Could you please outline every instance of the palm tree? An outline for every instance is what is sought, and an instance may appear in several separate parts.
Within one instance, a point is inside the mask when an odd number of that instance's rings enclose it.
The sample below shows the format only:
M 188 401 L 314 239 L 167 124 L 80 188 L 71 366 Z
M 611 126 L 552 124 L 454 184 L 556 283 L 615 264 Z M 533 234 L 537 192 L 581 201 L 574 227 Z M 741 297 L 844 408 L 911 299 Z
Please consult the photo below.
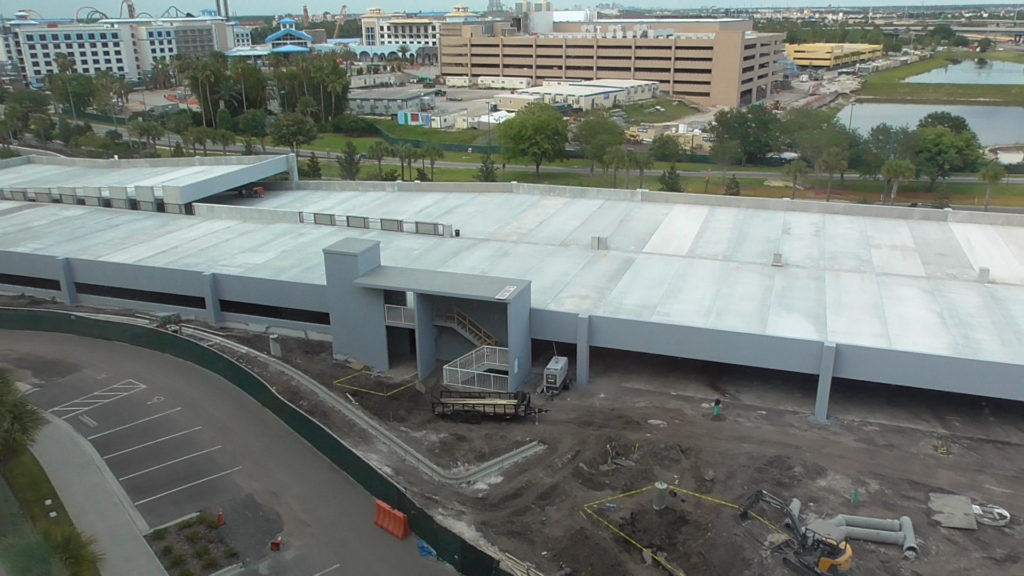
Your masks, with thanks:
M 604 158 L 605 164 L 613 169 L 613 188 L 617 188 L 617 176 L 620 169 L 627 165 L 627 158 L 625 150 L 622 148 L 617 146 L 608 149 Z
M 367 157 L 372 160 L 376 161 L 378 165 L 378 180 L 383 180 L 382 163 L 383 159 L 387 157 L 390 153 L 387 144 L 380 140 L 375 140 L 369 147 L 367 151 Z
M 14 383 L 5 372 L 0 371 L 0 461 L 5 463 L 33 443 L 38 432 L 45 422 L 41 413 L 29 403 L 26 397 L 17 390 Z
M 986 183 L 986 192 L 984 204 L 984 210 L 989 211 L 993 185 L 999 183 L 1006 177 L 1007 173 L 1006 169 L 996 161 L 991 161 L 983 166 L 977 177 Z
M 424 158 L 428 160 L 430 164 L 430 178 L 433 182 L 435 178 L 435 165 L 437 161 L 443 159 L 445 155 L 443 148 L 437 143 L 431 143 L 423 150 Z
M 910 161 L 894 159 L 887 161 L 881 170 L 881 174 L 885 181 L 892 181 L 892 187 L 890 193 L 890 203 L 894 203 L 899 184 L 913 178 L 916 174 L 916 169 Z M 884 200 L 884 190 L 883 192 L 883 202 Z
M 632 161 L 632 167 L 637 170 L 639 182 L 638 187 L 643 188 L 644 186 L 644 177 L 645 171 L 653 165 L 653 159 L 649 153 L 641 151 L 632 151 L 631 159 Z
M 818 171 L 824 172 L 828 175 L 826 201 L 830 203 L 832 182 L 835 174 L 845 171 L 847 167 L 847 161 L 844 152 L 838 148 L 833 147 L 825 150 L 822 154 L 818 161 Z
M 392 148 L 392 155 L 400 161 L 400 179 L 404 181 L 405 179 L 405 167 L 406 163 L 409 159 L 413 149 L 409 144 L 402 144 Z
M 346 74 L 336 73 L 328 80 L 327 89 L 331 96 L 331 112 L 330 119 L 333 120 L 336 112 L 336 100 L 341 97 L 347 92 L 348 86 L 348 82 Z
M 795 199 L 796 190 L 800 179 L 803 176 L 809 171 L 808 165 L 803 160 L 797 159 L 784 167 L 783 173 L 790 177 L 792 181 L 791 199 Z

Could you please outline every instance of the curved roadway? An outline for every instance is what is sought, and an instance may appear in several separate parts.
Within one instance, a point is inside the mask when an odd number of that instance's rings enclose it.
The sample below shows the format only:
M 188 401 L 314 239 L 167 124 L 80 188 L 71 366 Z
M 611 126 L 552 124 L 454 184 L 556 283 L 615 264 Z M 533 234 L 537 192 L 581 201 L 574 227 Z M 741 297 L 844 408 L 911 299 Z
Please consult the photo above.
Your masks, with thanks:
M 224 533 L 246 559 L 243 573 L 306 576 L 339 576 L 343 574 L 412 574 L 428 576 L 456 574 L 449 566 L 419 557 L 415 538 L 398 541 L 374 525 L 375 507 L 373 497 L 261 406 L 222 378 L 171 356 L 123 344 L 59 334 L 0 330 L 0 362 L 14 367 L 37 388 L 28 396 L 35 405 L 68 423 L 91 444 L 151 528 L 197 511 L 223 509 L 228 522 Z M 267 544 L 279 534 L 283 537 L 282 552 L 270 552 Z

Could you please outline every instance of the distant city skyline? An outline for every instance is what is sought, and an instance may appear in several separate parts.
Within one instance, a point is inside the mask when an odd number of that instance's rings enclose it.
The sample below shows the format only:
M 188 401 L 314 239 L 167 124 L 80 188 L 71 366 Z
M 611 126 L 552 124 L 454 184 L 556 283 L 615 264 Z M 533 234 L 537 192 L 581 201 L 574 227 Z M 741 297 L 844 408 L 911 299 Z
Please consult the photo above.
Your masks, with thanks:
M 350 0 L 297 0 L 293 3 L 276 0 L 250 0 L 233 2 L 228 1 L 234 15 L 277 15 L 287 13 L 298 15 L 302 13 L 303 5 L 307 6 L 311 14 L 337 13 L 343 4 L 347 4 L 350 13 L 359 14 L 372 7 L 379 7 L 387 11 L 446 11 L 456 4 L 467 4 L 472 11 L 483 11 L 487 5 L 487 0 L 433 0 L 426 2 L 411 0 L 369 0 L 356 3 Z M 39 12 L 43 18 L 71 18 L 84 6 L 94 7 L 113 17 L 118 17 L 122 0 L 51 0 L 47 2 L 35 2 L 28 0 L 0 0 L 0 11 L 7 19 L 20 9 L 31 8 Z M 735 0 L 719 0 L 715 2 L 690 4 L 687 8 L 699 8 L 703 6 L 715 6 L 725 8 L 792 8 L 833 6 L 850 8 L 901 5 L 890 0 L 866 1 L 824 1 L 805 3 L 789 0 L 763 0 L 757 1 Z M 216 9 L 215 0 L 134 0 L 138 13 L 146 12 L 158 17 L 172 5 L 182 10 L 198 14 L 201 9 Z M 643 8 L 666 7 L 675 4 L 668 0 L 633 0 L 624 4 Z M 571 9 L 577 6 L 592 6 L 597 3 L 553 0 L 556 9 Z M 982 0 L 963 0 L 958 6 L 995 5 Z M 924 2 L 909 2 L 904 5 L 911 8 L 925 6 Z M 1002 5 L 1017 4 L 1024 8 L 1023 3 L 1002 3 Z M 514 2 L 503 0 L 507 7 Z

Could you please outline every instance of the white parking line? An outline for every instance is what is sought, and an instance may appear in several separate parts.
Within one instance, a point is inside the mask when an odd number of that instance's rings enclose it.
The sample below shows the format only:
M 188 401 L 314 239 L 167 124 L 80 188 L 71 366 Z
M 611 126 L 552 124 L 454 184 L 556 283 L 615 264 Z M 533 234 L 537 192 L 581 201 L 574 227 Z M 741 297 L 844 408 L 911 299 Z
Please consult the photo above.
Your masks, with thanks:
M 197 485 L 207 481 L 221 477 L 236 471 L 242 468 L 241 466 L 237 466 L 237 467 L 215 474 L 170 490 L 133 503 L 133 504 L 137 506 L 177 492 Z
M 143 470 L 118 478 L 118 481 L 123 481 L 158 469 L 167 466 L 186 460 L 190 458 L 214 451 L 222 447 L 223 446 L 219 445 L 214 447 L 196 452 L 155 466 Z
M 87 440 L 92 440 L 110 433 L 116 432 L 135 425 L 178 411 L 182 407 L 178 407 L 152 416 L 141 419 L 119 427 L 87 437 Z
M 66 419 L 91 409 L 135 392 L 147 387 L 143 384 L 130 379 L 81 397 L 48 410 L 51 413 L 68 413 L 59 417 L 62 419 Z M 110 392 L 115 389 L 118 392 Z
M 338 563 L 326 569 L 316 573 L 312 575 L 314 576 L 322 576 L 338 568 L 340 568 L 340 563 Z
M 203 426 L 198 426 L 191 429 L 173 434 L 148 442 L 125 449 L 102 457 L 103 459 L 107 459 L 127 453 L 145 447 L 176 437 L 201 429 Z

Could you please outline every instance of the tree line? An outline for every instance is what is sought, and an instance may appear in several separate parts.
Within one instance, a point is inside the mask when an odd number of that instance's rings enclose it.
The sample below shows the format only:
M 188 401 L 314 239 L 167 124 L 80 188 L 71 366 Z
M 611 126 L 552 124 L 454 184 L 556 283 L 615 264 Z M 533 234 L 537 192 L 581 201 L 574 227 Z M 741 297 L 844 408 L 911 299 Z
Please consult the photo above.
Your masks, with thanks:
M 812 169 L 828 177 L 827 194 L 829 199 L 834 176 L 844 178 L 847 171 L 855 171 L 862 177 L 880 179 L 884 182 L 882 198 L 895 201 L 899 185 L 921 177 L 928 181 L 928 191 L 934 191 L 937 183 L 953 174 L 978 172 L 987 166 L 978 138 L 963 117 L 942 111 L 930 113 L 920 120 L 914 128 L 892 126 L 884 123 L 875 126 L 866 134 L 848 128 L 829 110 L 794 109 L 779 116 L 761 105 L 745 109 L 722 110 L 716 114 L 710 132 L 714 140 L 709 156 L 721 167 L 737 164 L 761 163 L 778 153 L 792 151 L 800 157 L 786 169 L 796 182 L 803 174 Z

